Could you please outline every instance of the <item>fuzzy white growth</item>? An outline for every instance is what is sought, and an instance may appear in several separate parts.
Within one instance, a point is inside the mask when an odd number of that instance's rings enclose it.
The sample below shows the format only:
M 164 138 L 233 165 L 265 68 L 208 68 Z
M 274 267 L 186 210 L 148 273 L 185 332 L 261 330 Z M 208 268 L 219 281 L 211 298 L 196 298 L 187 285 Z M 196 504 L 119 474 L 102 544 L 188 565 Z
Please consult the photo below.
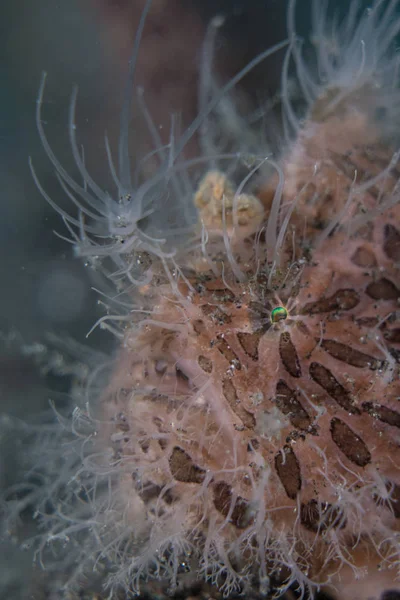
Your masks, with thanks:
M 398 6 L 398 0 L 383 1 L 377 0 L 368 8 L 363 10 L 361 1 L 350 2 L 348 14 L 340 20 L 337 16 L 332 19 L 328 17 L 329 2 L 314 0 L 312 4 L 312 41 L 314 45 L 317 65 L 316 73 L 307 68 L 306 59 L 302 56 L 302 42 L 297 38 L 295 24 L 296 0 L 290 0 L 288 12 L 288 32 L 291 45 L 289 49 L 292 55 L 296 68 L 298 80 L 309 109 L 329 90 L 334 91 L 324 110 L 326 115 L 335 111 L 339 105 L 348 102 L 371 112 L 371 119 L 379 108 L 386 112 L 382 125 L 388 127 L 387 133 L 392 133 L 390 126 L 398 120 L 399 93 L 397 88 L 398 80 L 399 56 L 395 49 L 397 36 L 400 30 L 400 21 L 396 13 Z M 290 99 L 285 95 L 286 118 L 296 134 L 299 123 L 290 104 Z M 283 82 L 283 90 L 287 89 L 287 83 Z
M 166 238 L 187 237 L 194 225 L 193 212 L 187 209 L 192 199 L 194 185 L 191 180 L 190 170 L 204 163 L 212 164 L 218 161 L 234 160 L 240 158 L 239 154 L 218 154 L 194 159 L 190 161 L 182 161 L 181 156 L 189 141 L 207 121 L 209 116 L 219 105 L 238 82 L 254 67 L 283 48 L 287 42 L 282 42 L 260 54 L 220 90 L 204 103 L 197 118 L 182 136 L 175 140 L 174 125 L 172 125 L 170 143 L 163 148 L 151 117 L 144 103 L 143 92 L 139 90 L 138 103 L 156 147 L 154 152 L 160 158 L 161 164 L 153 176 L 135 187 L 134 183 L 139 180 L 139 172 L 148 156 L 139 163 L 133 180 L 130 175 L 130 163 L 128 145 L 129 115 L 132 102 L 132 91 L 138 52 L 146 15 L 150 7 L 150 0 L 148 0 L 142 17 L 130 63 L 130 71 L 121 118 L 121 126 L 119 142 L 119 176 L 114 164 L 107 134 L 105 138 L 105 147 L 111 175 L 117 189 L 116 198 L 98 185 L 89 173 L 79 150 L 76 134 L 75 114 L 77 99 L 77 87 L 73 90 L 69 113 L 69 136 L 73 157 L 83 180 L 82 184 L 77 183 L 63 167 L 54 153 L 47 138 L 42 121 L 42 110 L 46 79 L 46 72 L 42 77 L 37 101 L 36 120 L 41 141 L 47 155 L 55 169 L 55 173 L 64 192 L 77 209 L 78 215 L 74 217 L 56 204 L 42 186 L 30 159 L 30 166 L 35 183 L 45 199 L 62 217 L 70 233 L 79 255 L 90 260 L 108 258 L 112 265 L 125 269 L 132 282 L 141 279 L 141 270 L 130 267 L 126 257 L 130 260 L 133 252 L 146 252 L 158 258 L 166 258 Z M 165 230 L 165 209 L 162 201 L 169 198 L 169 213 L 183 209 L 183 226 L 174 227 L 170 230 Z M 229 260 L 238 274 L 233 256 Z M 226 238 L 228 255 L 230 251 L 230 244 Z
M 170 143 L 163 149 L 155 126 L 144 104 L 142 90 L 138 96 L 138 105 L 143 114 L 156 147 L 154 151 L 162 162 L 155 175 L 137 187 L 132 183 L 128 144 L 129 117 L 133 98 L 134 79 L 141 38 L 151 2 L 147 1 L 142 15 L 130 63 L 129 75 L 121 117 L 119 145 L 119 175 L 117 175 L 107 137 L 105 144 L 112 177 L 117 188 L 117 198 L 102 190 L 88 173 L 76 139 L 75 110 L 78 91 L 74 89 L 70 105 L 69 130 L 72 153 L 83 180 L 83 185 L 77 183 L 64 169 L 53 152 L 45 134 L 41 116 L 46 75 L 42 79 L 37 104 L 37 125 L 44 148 L 55 168 L 61 187 L 77 208 L 79 217 L 74 217 L 56 205 L 42 187 L 31 164 L 34 179 L 44 197 L 63 216 L 82 257 L 110 257 L 114 263 L 135 251 L 146 251 L 160 256 L 167 237 L 181 235 L 180 227 L 146 234 L 145 216 L 149 217 L 149 222 L 162 223 L 156 213 L 164 214 L 163 200 L 166 188 L 177 206 L 181 205 L 185 214 L 183 231 L 189 232 L 193 224 L 193 218 L 187 209 L 194 186 L 188 172 L 195 163 L 181 163 L 181 155 L 190 139 L 199 132 L 208 156 L 204 159 L 211 167 L 224 157 L 212 154 L 217 150 L 211 138 L 209 118 L 214 111 L 221 111 L 224 101 L 237 83 L 258 64 L 284 48 L 287 42 L 283 42 L 261 53 L 220 90 L 212 79 L 212 57 L 216 32 L 224 20 L 218 18 L 213 21 L 208 32 L 204 48 L 199 115 L 183 135 L 176 139 L 172 128 Z M 300 129 L 300 119 L 290 99 L 290 57 L 294 61 L 298 80 L 309 110 L 329 89 L 334 91 L 331 99 L 327 99 L 323 113 L 329 114 L 345 101 L 373 104 L 364 108 L 373 111 L 384 107 L 388 112 L 385 123 L 396 122 L 398 93 L 395 86 L 399 56 L 391 51 L 400 27 L 399 20 L 395 18 L 397 1 L 377 2 L 367 11 L 362 12 L 360 2 L 353 2 L 346 19 L 330 23 L 327 16 L 328 2 L 313 2 L 313 40 L 317 65 L 317 75 L 308 67 L 302 53 L 302 43 L 297 37 L 295 25 L 296 0 L 290 0 L 288 11 L 289 47 L 286 52 L 282 77 L 282 96 L 286 129 L 295 133 Z M 275 198 L 267 224 L 267 245 L 269 260 L 272 265 L 279 265 L 279 255 L 282 239 L 277 239 L 280 216 L 280 198 L 284 182 L 280 173 Z M 234 256 L 228 258 L 237 277 L 241 278 Z M 123 258 L 127 272 L 133 271 Z M 78 236 L 72 233 L 71 226 L 78 230 Z M 269 160 L 270 164 L 279 171 L 280 167 Z M 133 282 L 141 278 L 132 273 Z M 231 245 L 226 241 L 228 255 Z M 359 91 L 364 90 L 360 99 Z

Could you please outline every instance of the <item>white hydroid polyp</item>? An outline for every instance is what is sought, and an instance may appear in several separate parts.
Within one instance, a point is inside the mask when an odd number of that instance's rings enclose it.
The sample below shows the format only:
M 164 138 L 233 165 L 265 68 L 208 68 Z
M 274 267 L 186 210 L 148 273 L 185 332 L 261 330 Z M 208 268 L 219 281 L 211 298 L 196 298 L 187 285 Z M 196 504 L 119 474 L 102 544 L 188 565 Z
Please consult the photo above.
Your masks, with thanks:
M 109 312 L 97 324 L 114 332 L 122 343 L 107 379 L 98 377 L 99 365 L 77 386 L 81 394 L 71 415 L 41 431 L 36 469 L 45 485 L 26 487 L 24 497 L 15 499 L 14 514 L 34 502 L 44 530 L 37 547 L 46 569 L 50 547 L 59 555 L 63 572 L 69 573 L 66 590 L 80 588 L 81 578 L 98 569 L 110 593 L 139 594 L 148 580 L 161 580 L 170 593 L 178 591 L 188 576 L 212 582 L 225 597 L 235 592 L 272 597 L 293 589 L 299 597 L 311 597 L 324 585 L 340 598 L 363 597 L 370 588 L 376 600 L 388 589 L 395 589 L 400 559 L 399 380 L 400 218 L 398 156 L 398 86 L 396 41 L 400 26 L 398 2 L 377 0 L 366 10 L 356 1 L 341 20 L 328 16 L 329 2 L 313 2 L 313 68 L 296 32 L 296 15 L 304 3 L 288 1 L 288 39 L 259 55 L 226 85 L 218 89 L 210 65 L 218 20 L 212 23 L 205 43 L 200 114 L 180 137 L 173 121 L 168 146 L 160 146 L 157 130 L 140 94 L 135 100 L 134 72 L 150 1 L 146 3 L 135 44 L 122 116 L 117 169 L 107 138 L 105 146 L 117 195 L 102 190 L 88 174 L 78 142 L 74 116 L 77 93 L 73 92 L 69 123 L 72 152 L 84 183 L 73 180 L 49 147 L 41 117 L 45 79 L 41 83 L 36 116 L 40 137 L 62 187 L 77 211 L 71 215 L 57 207 L 31 171 L 44 197 L 59 211 L 81 256 L 96 260 L 118 292 L 109 296 Z M 281 98 L 283 125 L 281 152 L 274 156 L 267 147 L 249 155 L 240 135 L 235 149 L 224 147 L 223 126 L 219 135 L 210 129 L 224 102 L 231 115 L 224 122 L 242 123 L 229 97 L 236 83 L 261 61 L 271 59 L 283 51 Z M 130 106 L 141 110 L 156 145 L 154 156 L 159 164 L 152 175 L 142 180 L 143 159 L 135 169 L 128 156 Z M 186 160 L 182 155 L 193 135 L 202 137 L 203 155 Z

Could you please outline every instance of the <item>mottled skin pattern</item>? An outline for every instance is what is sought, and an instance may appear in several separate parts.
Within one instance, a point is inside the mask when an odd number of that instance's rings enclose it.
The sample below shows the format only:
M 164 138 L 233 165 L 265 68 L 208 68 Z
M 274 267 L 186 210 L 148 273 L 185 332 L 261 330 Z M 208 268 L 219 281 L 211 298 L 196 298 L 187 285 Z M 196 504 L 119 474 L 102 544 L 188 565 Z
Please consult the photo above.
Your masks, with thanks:
M 224 563 L 228 572 L 239 572 L 239 581 L 248 568 L 262 584 L 272 574 L 278 583 L 300 579 L 307 583 L 331 583 L 338 589 L 367 574 L 380 572 L 373 594 L 393 586 L 400 557 L 400 393 L 399 370 L 400 340 L 400 207 L 395 193 L 398 174 L 390 149 L 385 149 L 364 118 L 327 116 L 325 122 L 309 121 L 283 164 L 285 183 L 280 202 L 277 235 L 285 229 L 274 264 L 268 252 L 267 226 L 278 182 L 272 177 L 251 195 L 235 196 L 236 188 L 223 173 L 210 171 L 200 184 L 195 199 L 203 229 L 203 246 L 171 264 L 153 262 L 154 281 L 141 290 L 143 306 L 150 307 L 152 313 L 137 327 L 126 326 L 123 350 L 104 402 L 117 455 L 128 457 L 134 480 L 127 475 L 124 492 L 131 498 L 132 518 L 140 517 L 153 538 L 163 540 L 178 527 L 202 556 L 204 573 L 219 575 L 215 562 Z M 272 311 L 278 306 L 287 309 L 275 320 Z

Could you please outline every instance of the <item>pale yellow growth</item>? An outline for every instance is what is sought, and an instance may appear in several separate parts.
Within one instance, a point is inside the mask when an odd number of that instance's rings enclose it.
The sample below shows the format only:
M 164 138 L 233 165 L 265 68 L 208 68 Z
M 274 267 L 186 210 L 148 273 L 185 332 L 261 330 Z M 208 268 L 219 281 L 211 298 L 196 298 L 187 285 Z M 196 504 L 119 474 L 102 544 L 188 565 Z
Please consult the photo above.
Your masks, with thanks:
M 232 183 L 225 174 L 219 171 L 214 170 L 208 172 L 201 181 L 194 198 L 194 202 L 199 211 L 199 218 L 209 232 L 223 232 L 225 228 L 228 234 L 241 239 L 257 231 L 264 218 L 264 209 L 259 199 L 252 195 L 241 193 L 237 194 Z

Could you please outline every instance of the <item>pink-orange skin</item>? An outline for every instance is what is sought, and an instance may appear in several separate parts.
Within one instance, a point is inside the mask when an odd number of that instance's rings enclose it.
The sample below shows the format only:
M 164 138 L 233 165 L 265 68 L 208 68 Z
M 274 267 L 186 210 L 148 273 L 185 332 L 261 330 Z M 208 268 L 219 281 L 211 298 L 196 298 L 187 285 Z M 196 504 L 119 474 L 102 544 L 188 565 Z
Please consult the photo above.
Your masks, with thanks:
M 397 537 L 400 521 L 400 472 L 399 427 L 383 422 L 370 406 L 382 405 L 398 414 L 400 388 L 398 364 L 388 350 L 387 338 L 397 339 L 390 347 L 398 348 L 398 297 L 372 298 L 367 286 L 382 280 L 398 285 L 400 252 L 397 240 L 387 249 L 385 225 L 400 223 L 400 205 L 390 199 L 396 176 L 390 168 L 391 153 L 377 145 L 377 134 L 360 118 L 342 122 L 345 134 L 341 135 L 337 118 L 309 125 L 284 163 L 285 183 L 281 205 L 300 194 L 290 224 L 281 257 L 280 266 L 269 280 L 255 260 L 256 236 L 231 238 L 237 262 L 245 276 L 243 283 L 228 274 L 222 277 L 206 271 L 200 255 L 186 256 L 186 279 L 176 275 L 173 286 L 160 268 L 158 286 L 143 289 L 144 297 L 151 297 L 152 314 L 138 326 L 127 326 L 120 358 L 103 405 L 107 419 L 122 411 L 130 430 L 121 449 L 138 475 L 137 493 L 151 483 L 160 487 L 159 507 L 168 490 L 174 501 L 165 509 L 170 516 L 180 514 L 181 529 L 188 535 L 202 535 L 205 541 L 200 552 L 217 541 L 212 531 L 216 529 L 226 545 L 254 536 L 268 519 L 271 550 L 267 557 L 284 579 L 290 577 L 274 546 L 274 540 L 292 542 L 301 572 L 317 585 L 327 583 L 349 598 L 343 582 L 364 577 L 379 564 L 379 591 L 395 586 L 396 564 L 400 557 Z M 277 383 L 283 379 L 308 415 L 304 426 L 293 426 L 293 413 L 277 411 Z M 311 376 L 312 363 L 324 366 L 348 394 L 349 411 Z M 350 458 L 331 434 L 333 418 L 347 425 L 362 445 Z M 336 342 L 370 357 L 372 361 L 354 367 L 349 359 L 335 357 L 323 347 L 326 340 Z M 316 312 L 314 304 L 349 288 L 357 297 L 355 305 Z M 298 372 L 292 355 L 292 372 L 283 364 L 280 346 L 281 334 L 287 332 L 296 351 Z M 357 168 L 351 177 L 332 156 L 344 157 L 354 138 L 358 145 L 350 157 Z M 267 218 L 275 183 L 273 178 L 259 193 Z M 215 235 L 209 244 L 215 267 L 220 269 L 223 244 Z M 320 525 L 307 523 L 307 510 L 316 500 L 321 511 Z M 254 563 L 257 551 L 238 542 L 243 564 Z M 288 318 L 271 325 L 270 313 L 274 306 L 286 306 Z M 387 172 L 372 186 L 364 185 L 361 174 L 377 177 L 386 158 Z M 239 340 L 240 334 L 253 334 L 252 357 Z M 339 214 L 338 228 L 324 236 L 324 227 Z M 263 241 L 258 239 L 258 257 L 266 254 Z M 350 193 L 355 196 L 341 215 Z M 312 148 L 320 157 L 317 168 Z M 127 489 L 131 495 L 135 486 L 131 482 Z M 311 191 L 303 186 L 309 178 Z M 229 488 L 217 488 L 222 481 Z M 293 461 L 285 469 L 285 459 Z

